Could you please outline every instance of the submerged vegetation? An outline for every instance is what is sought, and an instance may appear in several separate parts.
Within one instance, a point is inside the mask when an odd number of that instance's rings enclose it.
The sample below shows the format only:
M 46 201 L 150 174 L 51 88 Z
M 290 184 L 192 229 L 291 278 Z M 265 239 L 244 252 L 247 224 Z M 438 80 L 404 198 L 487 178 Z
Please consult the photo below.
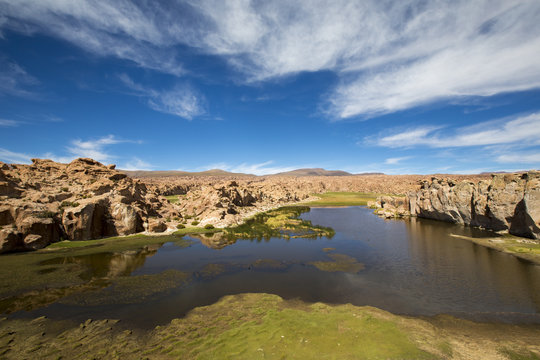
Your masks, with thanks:
M 30 319 L 0 320 L 0 356 L 7 359 L 30 358 L 113 358 L 131 359 L 150 358 L 214 359 L 218 358 L 251 359 L 314 359 L 318 358 L 351 359 L 438 359 L 465 358 L 536 359 L 539 355 L 537 345 L 540 329 L 524 326 L 475 323 L 446 316 L 422 319 L 394 315 L 374 308 L 345 305 L 310 304 L 296 300 L 287 301 L 275 295 L 261 293 L 227 296 L 212 305 L 195 308 L 187 316 L 151 330 L 130 330 L 120 326 L 117 320 L 88 320 L 80 324 L 70 321 L 57 321 L 44 318 Z
M 365 268 L 364 264 L 358 262 L 355 258 L 348 255 L 335 253 L 331 253 L 326 255 L 332 259 L 332 261 L 318 261 L 310 262 L 309 264 L 314 266 L 318 269 L 322 271 L 335 272 L 340 272 L 357 273 Z
M 352 192 L 329 192 L 321 194 L 313 194 L 312 196 L 318 197 L 320 199 L 305 204 L 305 205 L 312 206 L 320 207 L 325 206 L 363 206 L 367 205 L 368 201 L 375 201 L 377 197 L 381 195 L 376 193 Z
M 299 219 L 298 218 L 302 213 L 311 211 L 308 206 L 289 206 L 257 214 L 251 218 L 247 219 L 243 224 L 233 227 L 225 229 L 227 237 L 232 238 L 255 239 L 261 239 L 274 237 L 291 238 L 302 238 L 331 237 L 336 233 L 332 228 L 314 225 L 310 221 Z

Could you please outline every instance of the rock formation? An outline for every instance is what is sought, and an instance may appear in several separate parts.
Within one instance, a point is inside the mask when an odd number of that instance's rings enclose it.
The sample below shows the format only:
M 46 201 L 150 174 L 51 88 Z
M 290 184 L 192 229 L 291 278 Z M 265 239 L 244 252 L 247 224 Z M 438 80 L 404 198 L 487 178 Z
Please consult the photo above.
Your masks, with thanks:
M 513 235 L 532 238 L 540 238 L 540 172 L 531 171 L 523 174 L 506 174 L 494 175 L 490 181 L 468 182 L 457 182 L 450 180 L 439 180 L 434 178 L 430 182 L 424 181 L 421 188 L 418 192 L 409 194 L 409 207 L 411 214 L 419 217 L 428 218 L 481 227 L 498 231 L 507 231 Z
M 239 224 L 248 216 L 277 207 L 308 200 L 312 194 L 334 191 L 358 191 L 402 194 L 418 188 L 418 182 L 426 176 L 396 176 L 380 175 L 358 176 L 271 177 L 237 176 L 228 178 L 224 176 L 182 176 L 146 177 L 142 179 L 134 179 L 115 169 L 114 165 L 104 165 L 94 160 L 80 158 L 66 165 L 49 160 L 32 159 L 32 165 L 0 164 L 0 253 L 39 249 L 61 239 L 82 240 L 137 233 L 142 231 L 159 232 L 175 229 L 177 225 L 193 226 L 195 220 L 201 226 L 208 224 L 221 227 Z M 180 195 L 179 201 L 173 204 L 166 199 L 166 195 Z M 472 177 L 454 176 L 452 181 Z M 191 224 L 187 222 L 187 218 L 193 219 Z M 394 200 L 385 200 L 387 205 Z
M 377 209 L 375 213 L 387 217 L 398 217 L 408 215 L 480 227 L 497 231 L 506 231 L 513 235 L 531 238 L 540 238 L 540 172 L 531 171 L 523 174 L 497 174 L 492 176 L 491 180 L 482 180 L 477 182 L 469 181 L 458 182 L 454 180 L 433 178 L 429 181 L 425 180 L 421 182 L 421 188 L 417 191 L 409 192 L 406 198 L 386 197 L 379 197 L 375 203 L 369 205 Z
M 91 159 L 79 158 L 68 164 L 61 164 L 48 160 L 33 159 L 32 165 L 8 165 L 0 162 L 0 253 L 7 252 L 39 249 L 61 239 L 80 240 L 93 239 L 110 236 L 131 234 L 144 231 L 149 221 L 155 223 L 155 218 L 162 218 L 166 216 L 180 216 L 179 212 L 162 197 L 147 188 L 145 184 L 132 179 L 117 171 L 113 165 L 106 166 Z M 163 224 L 154 228 L 163 231 Z

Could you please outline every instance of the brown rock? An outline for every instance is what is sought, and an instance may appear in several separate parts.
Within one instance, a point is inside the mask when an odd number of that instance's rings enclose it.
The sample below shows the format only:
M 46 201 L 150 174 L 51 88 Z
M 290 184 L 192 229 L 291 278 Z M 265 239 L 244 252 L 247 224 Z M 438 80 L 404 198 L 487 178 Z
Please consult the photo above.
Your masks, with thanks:
M 33 234 L 28 234 L 24 239 L 24 245 L 25 249 L 30 250 L 36 250 L 41 249 L 45 247 L 50 244 L 49 242 L 44 239 L 41 235 Z
M 167 225 L 162 220 L 154 219 L 150 219 L 148 223 L 148 231 L 150 232 L 161 233 L 167 230 Z
M 22 250 L 24 249 L 24 245 L 22 239 L 21 233 L 15 229 L 11 228 L 9 229 L 0 229 L 0 253 L 12 252 Z

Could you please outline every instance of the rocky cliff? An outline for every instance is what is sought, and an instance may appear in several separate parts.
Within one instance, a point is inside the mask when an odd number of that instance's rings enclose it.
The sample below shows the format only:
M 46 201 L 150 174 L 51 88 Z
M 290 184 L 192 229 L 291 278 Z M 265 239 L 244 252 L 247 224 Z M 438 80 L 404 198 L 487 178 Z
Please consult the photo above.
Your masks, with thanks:
M 532 171 L 522 174 L 508 174 L 494 175 L 490 181 L 469 182 L 471 181 L 456 182 L 451 180 L 440 180 L 434 178 L 430 181 L 424 181 L 419 191 L 415 193 L 409 193 L 409 209 L 412 215 L 491 229 L 497 231 L 507 231 L 514 235 L 532 238 L 540 238 L 540 172 Z
M 0 163 L 0 253 L 7 252 L 39 249 L 61 239 L 79 240 L 94 239 L 109 236 L 130 234 L 142 231 L 147 227 L 165 216 L 181 216 L 174 207 L 144 184 L 117 171 L 114 165 L 106 166 L 94 160 L 81 158 L 75 160 L 68 164 L 62 164 L 47 160 L 33 159 L 32 165 L 11 165 Z

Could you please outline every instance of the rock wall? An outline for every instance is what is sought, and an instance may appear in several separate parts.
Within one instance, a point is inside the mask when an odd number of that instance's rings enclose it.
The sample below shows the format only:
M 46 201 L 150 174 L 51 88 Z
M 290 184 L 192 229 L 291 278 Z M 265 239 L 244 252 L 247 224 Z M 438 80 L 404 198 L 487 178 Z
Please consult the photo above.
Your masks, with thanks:
M 149 223 L 156 223 L 157 218 L 182 216 L 168 201 L 139 181 L 130 178 L 116 170 L 114 165 L 106 166 L 94 160 L 81 158 L 75 160 L 68 164 L 62 164 L 47 160 L 33 159 L 32 165 L 8 165 L 0 162 L 0 253 L 16 251 L 36 250 L 61 239 L 82 240 L 137 233 L 145 230 Z
M 420 191 L 408 193 L 409 202 L 408 207 L 412 216 L 427 218 L 481 227 L 498 231 L 507 231 L 513 235 L 538 239 L 540 238 L 540 172 L 531 171 L 523 174 L 507 174 L 493 175 L 491 180 L 484 180 L 477 182 L 466 181 L 458 182 L 451 180 L 434 178 L 430 181 L 423 181 Z

